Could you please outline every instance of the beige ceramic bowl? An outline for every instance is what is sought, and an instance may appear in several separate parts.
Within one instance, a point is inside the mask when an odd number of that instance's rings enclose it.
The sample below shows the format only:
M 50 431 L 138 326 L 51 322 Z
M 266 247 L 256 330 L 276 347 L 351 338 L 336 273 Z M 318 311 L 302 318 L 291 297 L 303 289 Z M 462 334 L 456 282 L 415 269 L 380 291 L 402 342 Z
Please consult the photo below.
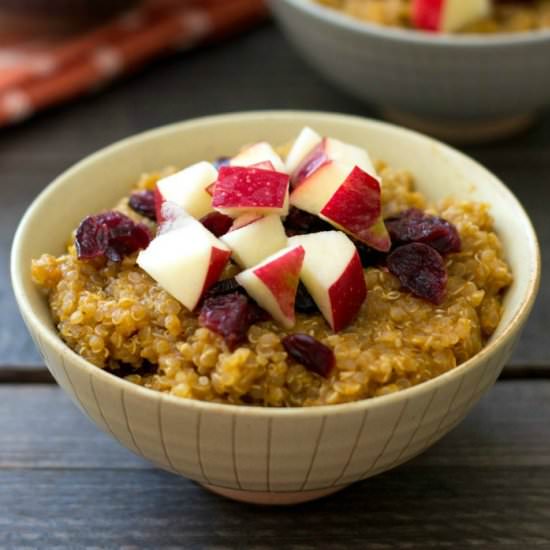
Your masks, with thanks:
M 164 469 L 192 479 L 214 491 L 236 499 L 258 503 L 295 503 L 317 498 L 399 465 L 425 450 L 460 422 L 480 397 L 494 382 L 511 352 L 532 307 L 539 282 L 539 253 L 536 237 L 528 217 L 514 196 L 498 179 L 474 161 L 440 143 L 398 127 L 356 117 L 308 112 L 261 112 L 205 118 L 168 126 L 124 140 L 87 158 L 63 174 L 36 199 L 23 218 L 16 235 L 12 253 L 12 277 L 16 298 L 26 323 L 53 376 L 85 414 L 127 448 Z M 433 200 L 452 193 L 459 198 L 491 202 L 493 215 L 516 279 L 506 296 L 503 320 L 489 344 L 473 359 L 438 378 L 402 392 L 350 404 L 298 409 L 275 409 L 214 404 L 172 397 L 130 384 L 100 370 L 74 353 L 61 341 L 52 322 L 46 301 L 33 285 L 29 273 L 31 260 L 44 252 L 61 253 L 67 236 L 83 217 L 117 202 L 141 173 L 171 164 L 183 165 L 203 159 L 211 159 L 237 150 L 241 144 L 262 139 L 281 144 L 294 137 L 303 125 L 367 148 L 373 157 L 387 160 L 392 166 L 411 169 L 421 190 Z
M 310 0 L 269 0 L 272 11 L 289 39 L 308 62 L 334 84 L 359 98 L 379 106 L 389 118 L 444 138 L 464 142 L 481 141 L 513 133 L 527 126 L 536 111 L 550 105 L 550 29 L 528 32 L 481 35 L 434 34 L 414 30 L 385 27 L 361 21 Z

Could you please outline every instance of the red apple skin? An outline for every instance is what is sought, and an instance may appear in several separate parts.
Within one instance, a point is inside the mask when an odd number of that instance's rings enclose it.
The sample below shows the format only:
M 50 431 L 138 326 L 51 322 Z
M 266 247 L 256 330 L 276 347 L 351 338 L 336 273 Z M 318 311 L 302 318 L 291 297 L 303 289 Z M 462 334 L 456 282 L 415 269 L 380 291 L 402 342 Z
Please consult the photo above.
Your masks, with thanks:
M 413 0 L 412 7 L 412 17 L 413 25 L 417 28 L 429 31 L 436 32 L 440 30 L 442 16 L 445 0 Z
M 276 299 L 284 315 L 291 320 L 295 317 L 294 308 L 300 273 L 305 255 L 305 249 L 301 246 L 297 246 L 286 254 L 272 262 L 256 269 L 254 273 L 270 290 L 272 294 Z
M 391 243 L 389 236 L 381 219 L 381 191 L 379 181 L 359 168 L 355 167 L 323 208 L 320 214 L 326 220 L 334 223 L 359 240 L 376 249 L 384 252 L 389 250 Z
M 334 332 L 340 331 L 352 322 L 355 318 L 367 296 L 367 289 L 363 270 L 359 256 L 356 251 L 354 256 L 339 279 L 333 284 L 329 290 L 329 294 L 333 317 L 333 327 Z
M 201 297 L 212 286 L 218 281 L 223 271 L 231 256 L 231 251 L 227 251 L 212 247 L 209 265 L 207 274 L 201 294 Z
M 381 214 L 381 189 L 378 181 L 359 168 L 355 167 L 323 208 L 321 214 L 345 228 L 354 234 L 360 236 L 362 231 L 375 223 Z
M 327 138 L 324 138 L 305 158 L 296 170 L 292 176 L 291 183 L 291 188 L 294 189 L 297 187 L 313 173 L 327 163 L 331 162 L 326 153 L 326 144 Z
M 282 208 L 284 204 L 288 187 L 289 176 L 283 173 L 251 167 L 241 167 L 225 166 L 220 168 L 218 178 L 215 185 L 212 205 L 217 208 L 237 208 L 241 207 L 260 208 Z
M 166 220 L 164 220 L 161 212 L 162 204 L 164 201 L 164 199 L 160 191 L 157 186 L 155 186 L 154 195 L 155 204 L 156 218 L 157 224 L 159 224 Z

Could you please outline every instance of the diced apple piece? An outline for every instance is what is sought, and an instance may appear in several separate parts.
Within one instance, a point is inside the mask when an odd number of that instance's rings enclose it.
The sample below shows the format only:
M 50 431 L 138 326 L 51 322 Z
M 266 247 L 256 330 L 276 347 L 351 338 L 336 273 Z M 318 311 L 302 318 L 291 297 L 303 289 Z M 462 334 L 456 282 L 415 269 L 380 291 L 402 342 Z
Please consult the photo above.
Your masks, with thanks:
M 309 127 L 304 127 L 294 142 L 286 158 L 286 169 L 289 174 L 292 174 L 315 147 L 322 141 L 322 137 Z
M 259 142 L 245 148 L 237 155 L 230 160 L 230 165 L 233 166 L 245 167 L 260 163 L 267 161 L 271 162 L 275 170 L 279 172 L 286 172 L 285 165 L 282 160 L 269 143 L 265 142 Z
M 328 201 L 356 166 L 369 174 L 373 177 L 377 177 L 376 171 L 367 153 L 362 149 L 331 138 L 324 138 L 305 158 L 293 175 L 293 189 L 290 195 L 290 204 L 317 216 Z
M 305 177 L 301 182 L 290 194 L 290 204 L 295 207 L 315 215 L 319 215 L 324 206 L 334 194 L 338 188 L 345 180 L 353 169 L 353 165 L 343 163 L 328 161 L 319 166 Z
M 295 325 L 295 300 L 302 266 L 304 259 L 304 248 L 298 245 L 283 249 L 267 258 L 261 263 L 236 275 L 237 281 L 257 303 L 285 328 L 290 329 Z
M 235 220 L 229 232 L 220 238 L 232 251 L 233 258 L 241 267 L 248 268 L 254 266 L 269 256 L 287 246 L 287 239 L 283 225 L 278 215 L 260 216 L 253 214 L 244 214 Z
M 491 0 L 413 0 L 412 9 L 412 18 L 414 26 L 420 29 L 438 32 L 455 32 L 468 25 L 484 18 L 491 14 L 492 6 Z
M 360 309 L 367 295 L 367 290 L 362 265 L 357 251 L 352 241 L 343 233 L 335 231 L 328 231 L 291 237 L 288 241 L 290 245 L 301 245 L 305 250 L 305 257 L 301 274 L 301 279 L 326 320 L 335 332 L 340 331 L 353 321 Z
M 362 148 L 349 144 L 343 142 L 333 138 L 325 138 L 313 148 L 298 167 L 292 174 L 293 185 L 295 188 L 299 186 L 321 167 L 330 163 L 335 163 L 345 166 L 350 166 L 350 171 L 353 167 L 357 166 L 372 176 L 377 178 L 377 173 L 373 164 L 367 152 Z
M 138 265 L 145 271 L 165 290 L 173 296 L 191 311 L 195 309 L 204 293 L 218 280 L 231 255 L 231 251 L 199 222 L 190 216 L 184 215 L 172 221 L 169 226 L 153 240 L 146 249 L 140 252 L 137 259 Z
M 196 218 L 200 218 L 212 211 L 211 198 L 206 189 L 217 179 L 217 171 L 209 162 L 200 162 L 191 166 L 174 174 L 161 179 L 157 182 L 156 193 L 157 219 L 158 219 L 161 204 L 165 201 L 169 201 L 179 205 L 192 216 Z
M 231 166 L 220 168 L 213 195 L 212 202 L 213 207 L 225 214 L 236 217 L 243 213 L 272 214 L 286 215 L 288 211 L 288 198 L 289 176 L 284 173 L 252 167 L 241 167 Z
M 379 181 L 356 166 L 331 197 L 320 212 L 320 217 L 373 248 L 385 252 L 391 248 L 391 240 L 383 222 L 381 206 L 381 191 Z

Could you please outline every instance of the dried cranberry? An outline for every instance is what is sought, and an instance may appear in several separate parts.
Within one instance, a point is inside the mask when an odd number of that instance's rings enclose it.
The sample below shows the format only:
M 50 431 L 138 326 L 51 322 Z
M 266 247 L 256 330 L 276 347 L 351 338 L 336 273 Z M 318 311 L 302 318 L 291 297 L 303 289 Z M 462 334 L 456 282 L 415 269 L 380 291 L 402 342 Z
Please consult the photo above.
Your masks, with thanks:
M 228 232 L 233 222 L 232 218 L 223 214 L 219 212 L 211 212 L 203 217 L 199 220 L 203 225 L 207 229 L 217 237 L 221 236 Z
M 390 272 L 398 278 L 403 286 L 417 296 L 439 305 L 444 298 L 447 280 L 447 274 L 442 257 L 434 248 L 422 243 L 411 243 L 397 248 L 387 257 L 387 265 Z
M 146 248 L 151 240 L 151 236 L 147 227 L 134 221 L 117 211 L 112 211 L 97 215 L 86 217 L 79 226 L 76 232 L 75 242 L 77 253 L 79 259 L 90 259 L 100 257 L 105 257 L 114 262 L 121 262 L 124 256 L 135 252 L 140 249 Z
M 296 311 L 306 314 L 312 314 L 318 312 L 318 308 L 316 304 L 304 285 L 300 282 L 298 286 L 297 291 L 295 302 L 295 307 Z
M 250 301 L 248 297 L 238 292 L 233 292 L 228 294 L 223 294 L 209 297 L 204 301 L 199 314 L 199 323 L 203 326 L 222 336 L 230 349 L 234 349 L 238 344 L 246 340 L 246 337 L 249 327 L 254 323 L 265 319 L 265 315 L 256 304 Z
M 386 226 L 389 232 L 394 245 L 401 245 L 415 242 L 427 244 L 442 254 L 454 252 L 459 252 L 461 248 L 461 241 L 456 227 L 445 219 L 435 216 L 427 214 L 417 209 L 409 209 L 404 211 L 397 216 L 386 220 Z
M 206 298 L 215 296 L 228 294 L 234 292 L 239 292 L 245 294 L 247 293 L 242 286 L 237 282 L 235 278 L 228 278 L 219 281 L 209 288 L 206 294 Z
M 296 361 L 302 364 L 305 368 L 326 378 L 334 366 L 335 362 L 334 354 L 332 350 L 311 336 L 305 334 L 299 333 L 290 335 L 284 338 L 282 342 L 283 346 L 289 355 Z
M 289 213 L 283 222 L 287 235 L 290 236 L 315 232 L 325 231 L 333 229 L 332 226 L 320 218 L 316 216 L 292 206 L 291 205 Z
M 133 192 L 128 201 L 129 207 L 136 212 L 156 222 L 155 192 L 151 190 Z

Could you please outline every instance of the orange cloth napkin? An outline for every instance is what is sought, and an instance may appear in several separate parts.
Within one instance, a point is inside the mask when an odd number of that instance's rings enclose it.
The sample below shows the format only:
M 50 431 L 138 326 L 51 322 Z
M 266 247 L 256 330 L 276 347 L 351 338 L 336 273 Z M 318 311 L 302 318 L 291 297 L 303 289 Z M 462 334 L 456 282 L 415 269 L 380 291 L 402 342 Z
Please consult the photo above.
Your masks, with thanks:
M 38 110 L 99 88 L 109 81 L 130 71 L 163 53 L 193 46 L 199 43 L 217 39 L 247 27 L 261 20 L 267 14 L 263 0 L 146 0 L 137 7 L 80 34 L 66 36 L 12 37 L 0 37 L 0 126 L 10 124 L 28 117 Z

